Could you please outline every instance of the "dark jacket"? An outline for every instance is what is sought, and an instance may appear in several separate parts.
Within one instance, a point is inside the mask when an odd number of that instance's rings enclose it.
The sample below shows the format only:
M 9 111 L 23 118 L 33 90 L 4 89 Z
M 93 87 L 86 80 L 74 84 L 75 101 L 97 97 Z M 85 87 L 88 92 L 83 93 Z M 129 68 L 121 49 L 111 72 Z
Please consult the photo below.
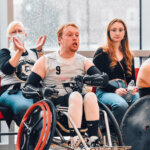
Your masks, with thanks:
M 132 80 L 136 81 L 135 80 L 135 75 L 134 62 L 134 58 L 132 61 L 132 75 L 129 75 L 127 72 L 127 67 L 125 63 L 125 61 L 123 58 L 120 62 L 121 64 L 120 66 L 119 62 L 117 62 L 116 66 L 112 68 L 110 67 L 111 59 L 110 59 L 108 54 L 105 51 L 104 53 L 102 48 L 98 49 L 94 55 L 93 62 L 98 69 L 103 72 L 107 73 L 109 77 L 109 80 L 116 79 L 120 79 L 125 80 L 126 78 L 127 84 Z M 113 92 L 117 89 L 115 87 L 109 84 L 108 85 L 105 89 L 102 90 L 109 92 Z M 123 70 L 121 66 L 122 64 L 123 68 Z

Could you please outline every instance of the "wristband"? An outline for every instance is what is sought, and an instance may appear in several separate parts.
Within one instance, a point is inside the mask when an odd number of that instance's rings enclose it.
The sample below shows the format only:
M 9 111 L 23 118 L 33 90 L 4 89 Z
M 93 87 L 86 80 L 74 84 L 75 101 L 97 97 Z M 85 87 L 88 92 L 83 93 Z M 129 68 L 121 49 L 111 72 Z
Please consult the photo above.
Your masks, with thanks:
M 43 49 L 39 50 L 37 50 L 37 53 L 40 54 L 44 54 Z
M 38 53 L 43 52 L 43 49 L 42 48 L 39 50 L 36 49 L 36 50 Z

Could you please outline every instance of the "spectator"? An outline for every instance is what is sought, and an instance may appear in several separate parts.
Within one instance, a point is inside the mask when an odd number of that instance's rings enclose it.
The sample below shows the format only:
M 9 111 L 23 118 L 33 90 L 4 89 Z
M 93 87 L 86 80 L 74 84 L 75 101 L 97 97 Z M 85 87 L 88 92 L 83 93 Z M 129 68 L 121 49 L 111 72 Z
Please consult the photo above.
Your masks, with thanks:
M 96 94 L 98 98 L 98 100 L 111 107 L 112 111 L 118 122 L 120 125 L 123 116 L 126 110 L 128 109 L 129 105 L 133 104 L 139 97 L 138 93 L 136 93 L 136 88 L 135 86 L 129 103 L 126 98 L 128 92 L 127 90 L 127 86 L 132 79 L 135 83 L 134 59 L 129 48 L 128 35 L 127 28 L 124 22 L 120 19 L 113 19 L 109 24 L 107 28 L 107 43 L 105 46 L 98 48 L 98 49 L 95 54 L 94 57 L 93 61 L 95 65 L 99 70 L 108 74 L 110 80 L 108 86 L 105 88 L 98 88 L 96 92 Z
M 1 84 L 1 88 L 0 105 L 3 106 L 9 107 L 13 112 L 16 117 L 16 121 L 18 125 L 19 125 L 23 116 L 26 111 L 33 103 L 33 101 L 28 99 L 24 98 L 22 94 L 21 89 L 24 84 L 24 82 L 31 71 L 31 69 L 33 65 L 38 58 L 38 56 L 42 56 L 42 52 L 41 50 L 43 45 L 44 45 L 46 38 L 46 36 L 41 36 L 38 41 L 37 44 L 37 48 L 35 49 L 26 49 L 24 43 L 27 37 L 27 32 L 26 34 L 24 26 L 21 22 L 15 21 L 14 21 L 9 24 L 7 31 L 7 35 L 10 43 L 10 45 L 9 49 L 4 48 L 0 50 L 0 68 Z

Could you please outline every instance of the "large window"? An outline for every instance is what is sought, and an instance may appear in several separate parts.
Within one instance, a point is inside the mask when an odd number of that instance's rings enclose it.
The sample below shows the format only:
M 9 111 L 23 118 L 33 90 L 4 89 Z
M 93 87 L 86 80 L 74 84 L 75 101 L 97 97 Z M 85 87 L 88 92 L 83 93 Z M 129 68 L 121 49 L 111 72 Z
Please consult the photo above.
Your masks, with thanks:
M 0 0 L 0 49 L 8 46 L 8 42 L 6 36 L 7 25 L 8 19 L 7 14 L 8 16 L 7 9 L 7 1 L 3 0 Z
M 1 43 L 1 39 L 0 42 L 0 48 L 2 48 Z M 0 34 L 1 35 L 2 34 L 1 31 L 0 29 Z M 1 25 L 0 23 L 0 28 L 1 30 Z M 2 36 L 0 36 L 0 37 L 1 37 Z
M 21 0 L 14 0 L 14 19 L 22 21 L 27 28 L 28 38 L 27 46 L 34 47 L 39 36 L 46 34 L 48 38 L 44 48 L 52 49 L 56 49 L 58 46 L 57 41 L 57 37 L 56 35 L 57 29 L 61 24 L 69 22 L 74 22 L 79 26 L 80 30 L 80 50 L 94 50 L 106 43 L 106 28 L 111 19 L 116 18 L 121 18 L 126 22 L 128 29 L 130 44 L 130 49 L 139 49 L 139 0 Z

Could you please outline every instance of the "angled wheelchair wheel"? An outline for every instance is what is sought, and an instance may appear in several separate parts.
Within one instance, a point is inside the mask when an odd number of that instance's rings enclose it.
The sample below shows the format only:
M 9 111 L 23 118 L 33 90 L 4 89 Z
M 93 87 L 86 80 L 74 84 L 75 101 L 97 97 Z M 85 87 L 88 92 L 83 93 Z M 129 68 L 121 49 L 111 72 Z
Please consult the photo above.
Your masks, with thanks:
M 127 111 L 124 116 L 121 123 L 121 129 L 125 145 L 130 145 L 132 146 L 132 150 L 150 150 L 150 95 L 149 95 L 141 98 L 133 104 L 131 106 Z
M 54 135 L 56 124 L 56 115 L 55 108 L 52 102 L 47 100 L 42 100 L 44 101 L 40 101 L 32 105 L 27 111 L 24 116 L 20 125 L 17 138 L 16 149 L 19 150 L 48 150 L 52 141 Z
M 118 124 L 114 116 L 109 108 L 104 104 L 100 102 L 99 101 L 99 106 L 101 110 L 103 110 L 107 113 L 108 119 L 110 130 L 112 145 L 113 146 L 123 146 L 123 140 L 121 132 Z M 105 136 L 107 139 L 108 140 L 107 134 L 106 131 L 106 127 L 104 119 L 104 115 L 100 110 L 100 117 L 99 126 L 102 136 Z M 107 142 L 106 144 L 108 144 Z

